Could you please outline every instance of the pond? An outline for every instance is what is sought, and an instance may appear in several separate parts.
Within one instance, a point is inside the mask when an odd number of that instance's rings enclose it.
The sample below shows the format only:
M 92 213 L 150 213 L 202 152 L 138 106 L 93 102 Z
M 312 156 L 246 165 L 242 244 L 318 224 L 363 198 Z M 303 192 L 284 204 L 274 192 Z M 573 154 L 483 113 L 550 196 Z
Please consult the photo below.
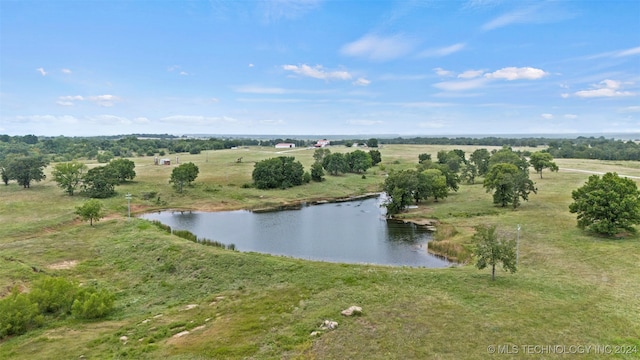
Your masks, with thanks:
M 386 219 L 383 203 L 386 198 L 382 195 L 373 198 L 344 202 L 305 206 L 298 210 L 287 210 L 259 213 L 244 210 L 220 212 L 180 211 L 166 211 L 141 215 L 144 219 L 157 220 L 175 230 L 188 230 L 200 238 L 205 238 L 225 244 L 235 244 L 237 250 L 295 257 L 304 259 L 346 263 L 362 263 L 424 267 L 445 267 L 451 265 L 450 262 L 427 252 L 427 243 L 431 238 L 431 233 L 422 227 Z

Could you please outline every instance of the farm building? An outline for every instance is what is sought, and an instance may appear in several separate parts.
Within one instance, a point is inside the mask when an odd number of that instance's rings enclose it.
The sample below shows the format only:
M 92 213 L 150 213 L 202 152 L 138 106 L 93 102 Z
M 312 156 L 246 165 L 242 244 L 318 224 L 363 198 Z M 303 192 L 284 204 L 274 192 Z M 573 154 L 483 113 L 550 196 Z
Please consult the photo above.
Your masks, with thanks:
M 313 146 L 317 147 L 321 147 L 320 148 L 328 146 L 330 143 L 330 141 L 326 139 L 322 139 L 324 140 L 318 140 L 316 144 Z
M 279 143 L 275 145 L 275 148 L 295 148 L 295 144 L 293 143 Z

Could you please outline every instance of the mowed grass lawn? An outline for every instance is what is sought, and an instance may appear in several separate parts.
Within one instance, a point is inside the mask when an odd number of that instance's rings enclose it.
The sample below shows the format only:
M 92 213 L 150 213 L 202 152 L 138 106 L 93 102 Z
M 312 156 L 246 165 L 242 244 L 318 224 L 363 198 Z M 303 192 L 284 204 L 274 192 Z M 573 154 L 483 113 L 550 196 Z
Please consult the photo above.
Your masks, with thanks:
M 481 184 L 467 185 L 438 203 L 427 202 L 403 216 L 410 218 L 435 218 L 457 230 L 451 242 L 468 243 L 477 224 L 494 224 L 512 237 L 520 224 L 519 271 L 514 274 L 498 271 L 496 281 L 491 281 L 489 270 L 479 271 L 472 264 L 436 269 L 324 263 L 251 253 L 242 253 L 200 245 L 165 233 L 146 221 L 134 218 L 128 221 L 125 194 L 131 192 L 133 213 L 163 208 L 216 210 L 260 207 L 379 191 L 388 170 L 414 167 L 419 154 L 459 148 L 471 154 L 473 147 L 415 146 L 382 146 L 383 166 L 369 169 L 364 180 L 361 175 L 328 176 L 326 181 L 286 190 L 264 191 L 241 186 L 250 183 L 254 162 L 278 155 L 295 156 L 308 170 L 314 150 L 297 149 L 282 155 L 269 147 L 216 151 L 196 155 L 178 154 L 181 163 L 192 161 L 201 169 L 195 185 L 179 195 L 167 183 L 173 166 L 154 166 L 152 157 L 134 158 L 137 176 L 134 182 L 117 187 L 118 196 L 103 201 L 110 214 L 92 227 L 77 220 L 73 210 L 87 199 L 79 196 L 68 197 L 48 179 L 24 190 L 13 183 L 0 189 L 0 297 L 17 285 L 27 292 L 33 281 L 45 275 L 62 276 L 83 283 L 97 284 L 116 293 L 116 311 L 101 321 L 51 320 L 44 327 L 0 342 L 0 359 L 102 359 L 107 358 L 158 359 L 460 359 L 640 357 L 640 238 L 634 235 L 621 239 L 598 238 L 576 228 L 576 216 L 568 211 L 572 190 L 583 185 L 590 174 L 563 169 L 608 172 L 640 177 L 638 162 L 616 162 L 558 159 L 559 173 L 530 174 L 539 191 L 516 211 L 495 207 Z M 362 316 L 342 317 L 339 312 L 354 304 L 363 307 Z M 336 320 L 340 325 L 333 331 L 318 330 L 324 320 Z M 340 146 L 331 151 L 354 151 Z

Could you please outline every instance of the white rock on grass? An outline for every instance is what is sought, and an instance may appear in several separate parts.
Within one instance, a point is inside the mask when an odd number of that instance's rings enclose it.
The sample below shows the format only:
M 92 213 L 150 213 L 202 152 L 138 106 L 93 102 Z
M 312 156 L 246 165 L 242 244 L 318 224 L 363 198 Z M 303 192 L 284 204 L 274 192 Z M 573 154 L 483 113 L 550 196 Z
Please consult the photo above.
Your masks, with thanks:
M 352 306 L 342 311 L 341 310 L 341 314 L 345 316 L 360 315 L 362 314 L 362 308 L 358 306 Z

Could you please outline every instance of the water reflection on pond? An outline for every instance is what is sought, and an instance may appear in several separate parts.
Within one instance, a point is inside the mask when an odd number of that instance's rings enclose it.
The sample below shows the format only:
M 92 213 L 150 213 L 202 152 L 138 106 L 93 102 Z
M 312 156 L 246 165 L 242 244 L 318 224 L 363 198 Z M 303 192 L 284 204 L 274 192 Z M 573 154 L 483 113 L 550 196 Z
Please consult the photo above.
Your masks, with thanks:
M 299 210 L 293 210 L 259 213 L 244 210 L 221 212 L 190 212 L 168 211 L 146 214 L 141 217 L 150 220 L 158 220 L 174 229 L 189 230 L 200 238 L 205 238 L 227 244 L 235 244 L 237 250 L 258 252 L 306 259 L 350 263 L 364 263 L 432 267 L 446 267 L 450 262 L 429 254 L 426 250 L 431 233 L 416 225 L 401 223 L 385 219 L 385 210 L 380 206 L 383 200 L 383 196 L 374 198 L 348 202 L 306 206 Z

